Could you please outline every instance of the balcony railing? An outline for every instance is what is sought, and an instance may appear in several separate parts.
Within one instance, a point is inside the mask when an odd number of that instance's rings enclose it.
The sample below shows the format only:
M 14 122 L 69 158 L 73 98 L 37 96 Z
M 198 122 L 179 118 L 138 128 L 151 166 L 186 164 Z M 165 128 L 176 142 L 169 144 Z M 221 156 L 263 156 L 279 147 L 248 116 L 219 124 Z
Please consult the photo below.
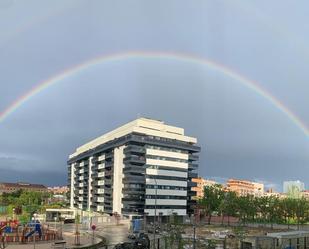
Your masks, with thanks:
M 199 160 L 199 156 L 198 155 L 190 154 L 189 155 L 189 160 L 194 161 L 195 161 Z
M 145 164 L 146 162 L 146 158 L 142 156 L 138 156 L 133 155 L 129 156 L 124 159 L 124 163 L 142 164 Z
M 125 147 L 124 153 L 128 153 L 132 152 L 144 154 L 146 151 L 144 147 L 140 146 L 133 145 L 129 145 L 126 149 Z

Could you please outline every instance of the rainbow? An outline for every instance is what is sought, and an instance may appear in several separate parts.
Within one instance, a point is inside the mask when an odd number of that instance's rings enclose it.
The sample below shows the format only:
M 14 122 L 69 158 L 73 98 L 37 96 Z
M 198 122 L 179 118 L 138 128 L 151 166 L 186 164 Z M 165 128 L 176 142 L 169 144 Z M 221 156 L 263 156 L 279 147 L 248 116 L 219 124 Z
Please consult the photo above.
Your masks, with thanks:
M 247 78 L 223 65 L 207 59 L 189 54 L 166 52 L 133 51 L 108 55 L 102 55 L 69 68 L 56 75 L 49 78 L 39 83 L 28 92 L 17 99 L 2 112 L 0 114 L 0 123 L 4 121 L 6 118 L 34 96 L 38 94 L 42 91 L 53 85 L 63 81 L 96 65 L 103 63 L 107 63 L 135 58 L 156 59 L 169 59 L 206 66 L 211 69 L 219 72 L 237 81 L 252 91 L 268 100 L 270 103 L 287 116 L 308 138 L 309 136 L 309 130 L 305 123 L 275 97 L 268 92 L 256 82 Z

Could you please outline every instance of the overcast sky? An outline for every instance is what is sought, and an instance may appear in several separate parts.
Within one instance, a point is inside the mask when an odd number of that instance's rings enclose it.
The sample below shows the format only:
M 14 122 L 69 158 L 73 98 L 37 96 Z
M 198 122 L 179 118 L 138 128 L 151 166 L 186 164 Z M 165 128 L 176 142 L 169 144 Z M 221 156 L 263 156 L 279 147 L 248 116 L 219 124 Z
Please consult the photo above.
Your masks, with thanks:
M 55 84 L 35 95 L 0 123 L 0 181 L 28 181 L 50 185 L 66 184 L 68 155 L 78 146 L 139 116 L 151 117 L 185 129 L 186 134 L 197 137 L 201 148 L 199 172 L 201 176 L 222 181 L 227 178 L 235 178 L 257 180 L 281 190 L 283 181 L 297 179 L 304 181 L 309 188 L 309 139 L 291 119 L 262 96 L 218 70 L 184 61 L 161 58 L 136 58 L 98 64 Z M 17 99 L 39 83 L 73 66 L 99 56 L 132 51 L 143 51 L 185 53 L 214 61 L 256 82 L 279 100 L 309 127 L 309 86 L 308 82 L 309 48 L 309 1 L 256 0 L 252 1 L 197 0 L 193 1 L 149 1 L 55 0 L 51 1 L 31 0 L 0 0 L 0 113 Z

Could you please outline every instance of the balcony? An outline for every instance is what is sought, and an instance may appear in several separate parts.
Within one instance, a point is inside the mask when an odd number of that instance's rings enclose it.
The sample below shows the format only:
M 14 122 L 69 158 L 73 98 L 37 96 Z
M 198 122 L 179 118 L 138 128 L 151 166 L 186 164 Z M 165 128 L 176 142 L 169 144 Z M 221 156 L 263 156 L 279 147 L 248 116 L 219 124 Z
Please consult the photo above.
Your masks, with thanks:
M 145 183 L 145 176 L 143 175 L 135 175 L 129 174 L 124 176 L 126 177 L 123 180 L 124 183 Z
M 125 166 L 123 170 L 124 173 L 145 173 L 145 167 L 141 166 L 134 165 L 129 164 L 125 165 Z
M 104 180 L 104 184 L 107 185 L 112 185 L 113 182 L 112 179 L 105 178 Z
M 112 194 L 113 192 L 112 188 L 111 187 L 107 187 L 105 188 L 104 189 L 104 195 L 107 195 L 108 196 Z
M 145 199 L 137 199 L 127 198 L 123 198 L 122 201 L 124 204 L 128 205 L 132 204 L 131 205 L 133 204 L 134 205 L 143 205 L 145 203 Z
M 132 141 L 145 144 L 145 143 L 149 143 L 161 146 L 164 146 L 169 145 L 174 148 L 176 147 L 177 148 L 188 150 L 194 152 L 199 152 L 201 148 L 195 145 L 189 144 L 186 142 L 177 141 L 173 140 L 165 139 L 164 138 L 160 139 L 150 138 L 146 136 L 136 135 L 132 135 L 131 137 L 131 141 Z
M 198 168 L 198 164 L 193 163 L 189 163 L 188 165 L 189 169 L 193 170 L 197 170 Z
M 194 172 L 188 172 L 188 178 L 197 178 L 198 176 L 198 174 Z
M 102 203 L 104 202 L 104 197 L 96 197 L 92 199 L 95 201 L 93 202 Z
M 84 166 L 89 164 L 89 161 L 87 160 L 83 160 L 85 161 L 80 162 L 79 166 Z
M 105 160 L 108 159 L 113 158 L 113 154 L 115 153 L 112 152 L 108 152 L 110 153 L 105 154 Z
M 196 200 L 195 200 L 189 199 L 191 200 L 187 200 L 187 206 L 191 206 L 189 207 L 194 206 L 197 204 Z
M 129 145 L 126 149 L 125 147 L 124 153 L 133 153 L 131 152 L 136 153 L 145 154 L 146 152 L 145 148 L 140 146 L 133 145 Z
M 100 189 L 102 188 L 98 189 L 97 189 L 93 191 L 93 194 L 96 195 L 103 195 L 105 191 L 103 190 L 105 189 Z
M 146 163 L 146 158 L 142 156 L 136 156 L 133 155 L 129 156 L 125 158 L 124 159 L 124 163 L 126 163 L 137 164 L 142 165 Z
M 109 177 L 109 178 L 113 176 L 113 171 L 109 170 L 110 171 L 105 171 L 104 173 L 105 177 Z
M 105 164 L 105 168 L 112 168 L 114 163 L 113 161 L 106 161 Z
M 97 165 L 97 169 L 100 170 L 105 168 L 105 164 L 103 163 Z
M 192 187 L 197 187 L 197 183 L 195 182 L 193 182 L 189 181 L 187 186 L 191 188 Z
M 128 194 L 144 194 L 145 192 L 145 188 L 124 188 L 123 191 L 123 193 Z
M 189 158 L 187 158 L 191 161 L 195 161 L 199 160 L 199 156 L 198 155 L 190 154 L 189 153 Z
M 189 190 L 188 192 L 188 196 L 196 196 L 196 191 Z

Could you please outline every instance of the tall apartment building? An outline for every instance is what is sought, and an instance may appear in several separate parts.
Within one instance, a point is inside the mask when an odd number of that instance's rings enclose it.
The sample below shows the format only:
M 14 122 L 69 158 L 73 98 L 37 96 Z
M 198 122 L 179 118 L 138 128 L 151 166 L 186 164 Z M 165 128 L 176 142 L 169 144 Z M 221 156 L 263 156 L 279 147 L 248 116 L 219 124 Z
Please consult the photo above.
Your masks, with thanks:
M 227 190 L 230 191 L 236 192 L 239 196 L 244 196 L 248 195 L 261 196 L 264 194 L 264 184 L 255 182 L 247 181 L 248 180 L 229 179 L 227 182 Z
M 193 213 L 194 200 L 191 198 L 196 194 L 191 188 L 197 185 L 191 179 L 198 176 L 196 172 L 198 166 L 197 162 L 200 149 L 196 144 L 198 139 L 184 135 L 184 129 L 168 125 L 161 121 L 144 118 L 139 118 L 95 139 L 76 149 L 74 153 L 69 156 L 68 165 L 70 192 L 70 204 L 72 208 L 91 210 L 112 214 L 116 212 L 125 216 L 137 216 L 147 214 L 152 217 L 157 209 L 157 215 L 169 216 L 173 213 L 183 216 Z
M 304 190 L 305 190 L 305 186 L 304 183 L 298 180 L 294 181 L 284 181 L 283 184 L 283 192 L 287 194 L 289 194 L 298 193 Z

